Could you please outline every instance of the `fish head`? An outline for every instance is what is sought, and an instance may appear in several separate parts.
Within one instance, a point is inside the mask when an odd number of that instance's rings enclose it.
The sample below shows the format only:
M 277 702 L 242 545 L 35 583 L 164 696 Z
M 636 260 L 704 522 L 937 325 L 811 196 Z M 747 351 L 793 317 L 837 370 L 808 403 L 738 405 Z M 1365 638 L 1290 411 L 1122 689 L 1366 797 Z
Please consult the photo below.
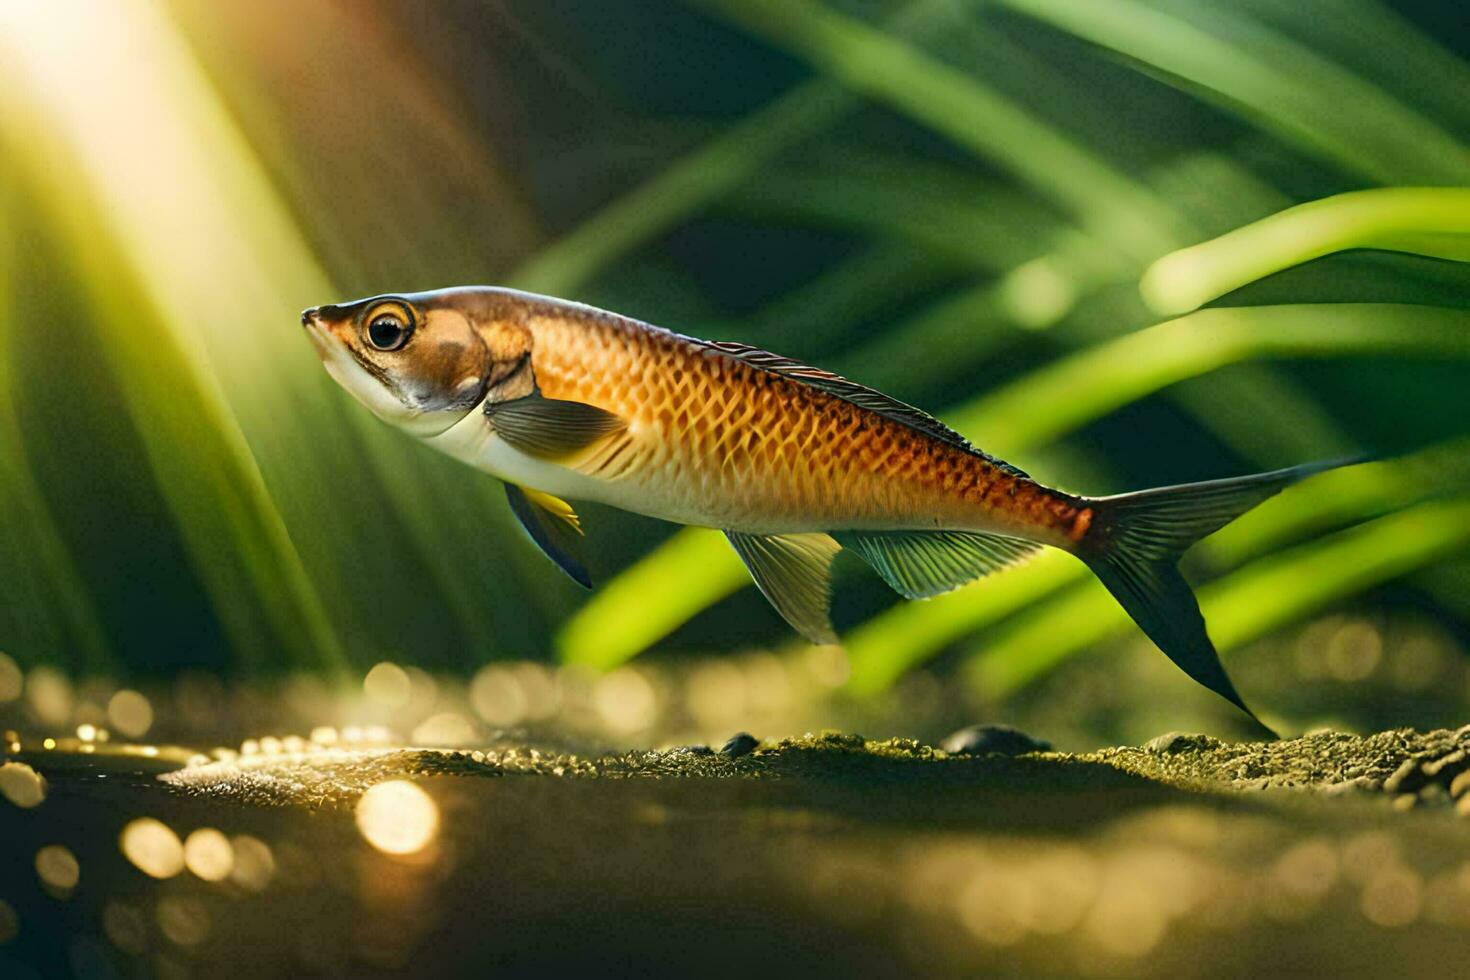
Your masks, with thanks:
M 302 312 L 301 322 L 331 377 L 378 417 L 424 439 L 438 435 L 464 418 L 481 402 L 496 370 L 496 359 L 472 316 L 458 304 L 445 302 L 436 294 L 379 295 L 348 303 L 315 307 Z

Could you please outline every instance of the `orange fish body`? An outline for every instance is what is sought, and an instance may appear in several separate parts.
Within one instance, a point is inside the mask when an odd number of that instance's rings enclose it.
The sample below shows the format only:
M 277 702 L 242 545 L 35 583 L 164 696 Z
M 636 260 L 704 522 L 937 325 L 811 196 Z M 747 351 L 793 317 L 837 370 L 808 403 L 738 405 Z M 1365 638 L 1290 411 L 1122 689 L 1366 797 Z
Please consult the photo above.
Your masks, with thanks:
M 1085 509 L 1068 496 L 1046 489 L 1013 468 L 983 456 L 949 432 L 945 439 L 817 388 L 797 377 L 749 362 L 750 349 L 709 344 L 602 311 L 509 294 L 504 315 L 521 319 L 532 335 L 531 362 L 543 395 L 594 405 L 627 421 L 626 428 L 562 462 L 569 468 L 607 487 L 587 486 L 579 496 L 681 523 L 759 533 L 852 529 L 977 530 L 1023 533 L 1065 544 L 1086 531 Z M 910 408 L 937 431 L 948 431 Z
M 1189 675 L 1244 709 L 1211 644 L 1193 594 L 1177 569 L 1177 558 L 1194 542 L 1297 480 L 1327 467 L 1317 464 L 1243 477 L 1100 498 L 1075 496 L 1042 486 L 1011 465 L 992 458 L 922 411 L 832 374 L 753 347 L 699 340 L 579 304 L 492 287 L 468 287 L 389 296 L 306 310 L 301 319 L 329 373 L 378 416 L 504 481 L 512 510 L 534 540 L 570 577 L 590 586 L 579 552 L 581 527 L 567 498 L 590 500 L 674 522 L 723 529 L 766 597 L 797 630 L 816 642 L 835 642 L 827 612 L 831 561 L 842 547 L 856 551 L 892 588 L 911 599 L 937 595 L 1052 545 L 1085 561 L 1145 632 Z

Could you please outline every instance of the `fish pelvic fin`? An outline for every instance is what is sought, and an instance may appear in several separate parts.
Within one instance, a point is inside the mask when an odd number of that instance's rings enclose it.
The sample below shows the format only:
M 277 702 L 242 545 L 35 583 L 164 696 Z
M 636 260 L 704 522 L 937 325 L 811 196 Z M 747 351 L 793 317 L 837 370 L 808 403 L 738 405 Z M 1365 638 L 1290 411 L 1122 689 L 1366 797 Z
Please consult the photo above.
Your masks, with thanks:
M 834 644 L 837 638 L 829 617 L 831 565 L 841 546 L 825 533 L 800 533 L 776 535 L 757 535 L 726 530 L 726 535 L 763 594 L 780 615 L 803 637 L 815 644 Z
M 584 588 L 589 589 L 593 586 L 582 555 L 581 540 L 583 533 L 578 516 L 570 504 L 552 495 L 510 484 L 505 484 L 507 498 L 512 512 L 528 535 L 544 554 L 554 562 L 561 571 Z
M 1248 476 L 1154 489 L 1080 501 L 1094 513 L 1088 532 L 1074 549 L 1145 634 L 1184 672 L 1261 723 L 1244 702 L 1231 681 L 1210 638 L 1195 595 L 1177 567 L 1180 557 L 1190 546 L 1291 485 L 1317 473 L 1361 460 L 1345 460 L 1310 464 Z

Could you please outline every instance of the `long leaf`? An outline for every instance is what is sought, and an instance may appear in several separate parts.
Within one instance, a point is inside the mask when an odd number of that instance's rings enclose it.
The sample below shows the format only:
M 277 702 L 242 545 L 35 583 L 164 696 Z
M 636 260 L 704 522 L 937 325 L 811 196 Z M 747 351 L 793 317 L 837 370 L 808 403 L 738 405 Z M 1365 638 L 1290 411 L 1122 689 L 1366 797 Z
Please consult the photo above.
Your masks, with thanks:
M 126 267 L 99 228 L 98 212 L 76 188 L 81 182 L 77 173 L 62 166 L 66 156 L 58 147 L 50 147 L 46 175 L 26 174 L 52 225 L 61 236 L 91 292 L 86 299 L 101 325 L 96 333 L 122 393 L 160 489 L 189 548 L 197 571 L 235 648 L 259 665 L 271 663 L 283 647 L 299 662 L 332 669 L 343 662 L 343 653 L 243 438 L 216 384 L 193 345 L 167 327 L 136 283 L 120 271 Z M 29 117 L 32 141 L 43 139 L 40 122 L 5 104 L 7 122 Z
M 1279 271 L 1337 251 L 1360 248 L 1393 250 L 1470 262 L 1470 188 L 1390 188 L 1347 193 L 1295 206 L 1206 242 L 1162 256 L 1145 272 L 1139 287 L 1150 306 L 1162 315 L 1185 313 L 1243 285 Z
M 1149 257 L 1167 249 L 1174 216 L 1151 193 L 1063 133 L 1051 127 L 970 74 L 934 59 L 913 45 L 810 0 L 691 0 L 801 57 L 848 88 L 894 108 L 1004 168 L 1077 217 L 1086 228 L 1128 254 Z
M 678 160 L 639 187 L 623 195 L 538 254 L 511 275 L 510 281 L 521 289 L 563 295 L 574 293 L 609 264 L 701 210 L 705 205 L 756 175 L 787 149 L 837 123 L 859 103 L 845 88 L 824 79 L 798 86 Z M 950 13 L 946 0 L 922 0 L 904 7 L 890 22 L 887 29 L 899 35 L 921 35 L 930 30 L 941 15 Z
M 1457 141 L 1395 99 L 1310 50 L 1257 25 L 1244 25 L 1251 38 L 1250 45 L 1232 42 L 1228 35 L 1239 18 L 1197 4 L 1190 12 L 1211 23 L 1214 30 L 1135 0 L 1003 0 L 1006 6 L 1056 26 L 1086 40 L 1117 51 L 1192 84 L 1254 118 L 1286 138 L 1351 171 L 1385 183 L 1462 183 L 1470 178 L 1470 161 Z
M 0 608 L 9 653 L 21 653 L 23 660 L 49 659 L 67 661 L 78 671 L 98 672 L 113 666 L 112 652 L 86 584 L 55 521 L 44 490 L 32 469 L 16 407 L 12 344 L 14 324 L 29 320 L 21 314 L 14 265 L 18 234 L 17 209 L 9 199 L 0 203 L 0 501 L 5 502 L 0 517 L 0 531 L 9 539 L 0 552 L 0 582 L 4 582 L 6 597 Z M 15 176 L 7 166 L 0 173 L 13 180 Z
M 1204 310 L 1139 331 L 1045 366 L 1027 378 L 945 414 L 948 421 L 989 451 L 1010 456 L 1172 384 L 1249 359 L 1362 357 L 1370 355 L 1470 357 L 1470 311 L 1390 304 L 1361 303 L 1266 306 Z

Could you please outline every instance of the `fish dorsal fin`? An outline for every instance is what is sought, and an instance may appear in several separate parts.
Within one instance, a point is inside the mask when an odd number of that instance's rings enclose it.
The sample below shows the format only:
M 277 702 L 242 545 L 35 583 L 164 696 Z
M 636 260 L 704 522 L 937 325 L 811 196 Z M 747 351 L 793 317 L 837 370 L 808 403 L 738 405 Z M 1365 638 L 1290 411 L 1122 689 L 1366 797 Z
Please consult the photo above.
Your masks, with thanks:
M 710 350 L 739 360 L 754 367 L 797 380 L 826 393 L 906 426 L 935 439 L 979 456 L 1017 476 L 1027 476 L 1022 471 L 979 450 L 960 434 L 922 410 L 841 376 L 759 348 L 734 342 L 714 342 L 698 341 Z
M 726 530 L 726 535 L 764 595 L 791 626 L 812 643 L 829 644 L 837 642 L 829 617 L 831 563 L 841 547 L 829 536 L 822 533 L 803 533 L 779 535 L 754 535 Z
M 511 509 L 523 528 L 539 548 L 566 574 L 584 588 L 591 589 L 592 583 L 581 556 L 581 541 L 582 531 L 579 519 L 570 504 L 552 495 L 506 483 L 505 488 Z
M 545 398 L 538 391 L 520 398 L 487 404 L 484 410 L 497 434 L 515 449 L 537 458 L 552 459 L 567 456 L 627 426 L 621 418 L 600 408 L 580 402 Z
M 951 590 L 1028 557 L 1040 548 L 1037 543 L 990 533 L 942 530 L 938 531 L 889 531 L 833 532 L 833 538 L 844 547 L 855 551 L 898 593 L 908 598 L 928 598 Z

